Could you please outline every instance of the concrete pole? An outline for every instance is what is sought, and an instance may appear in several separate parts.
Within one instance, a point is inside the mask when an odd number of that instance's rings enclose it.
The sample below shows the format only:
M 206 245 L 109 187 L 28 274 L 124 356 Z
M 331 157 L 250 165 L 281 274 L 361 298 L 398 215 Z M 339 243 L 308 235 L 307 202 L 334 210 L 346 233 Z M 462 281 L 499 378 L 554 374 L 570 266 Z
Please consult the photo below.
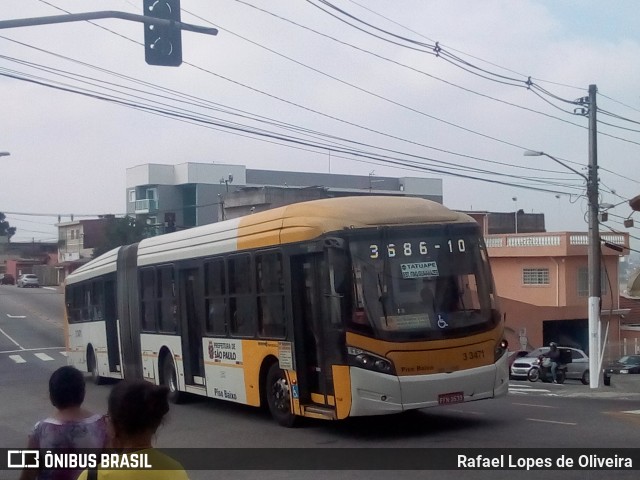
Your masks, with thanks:
M 601 251 L 598 212 L 599 208 L 598 189 L 597 151 L 596 94 L 597 90 L 596 85 L 589 85 L 589 154 L 587 194 L 589 207 L 589 235 L 588 258 L 589 288 L 588 319 L 589 351 L 590 389 L 598 388 L 600 376 L 600 354 L 601 344 L 600 323 L 601 301 Z

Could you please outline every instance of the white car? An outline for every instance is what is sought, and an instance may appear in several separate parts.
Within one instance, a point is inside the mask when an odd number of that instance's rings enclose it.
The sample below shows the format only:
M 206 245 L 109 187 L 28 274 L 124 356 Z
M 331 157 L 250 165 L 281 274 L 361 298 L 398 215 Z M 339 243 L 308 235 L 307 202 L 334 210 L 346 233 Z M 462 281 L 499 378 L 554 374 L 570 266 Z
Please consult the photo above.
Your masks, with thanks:
M 16 283 L 17 287 L 24 287 L 22 288 L 30 287 L 40 288 L 38 277 L 34 274 L 22 274 L 18 279 Z
M 558 346 L 559 349 L 571 351 L 571 363 L 567 363 L 567 374 L 566 378 L 579 380 L 585 385 L 589 384 L 589 360 L 587 355 L 581 350 L 573 348 Z M 537 360 L 539 356 L 549 352 L 549 347 L 541 347 L 531 352 L 526 356 L 515 360 L 511 366 L 510 373 L 510 377 L 516 379 L 526 379 L 529 371 Z

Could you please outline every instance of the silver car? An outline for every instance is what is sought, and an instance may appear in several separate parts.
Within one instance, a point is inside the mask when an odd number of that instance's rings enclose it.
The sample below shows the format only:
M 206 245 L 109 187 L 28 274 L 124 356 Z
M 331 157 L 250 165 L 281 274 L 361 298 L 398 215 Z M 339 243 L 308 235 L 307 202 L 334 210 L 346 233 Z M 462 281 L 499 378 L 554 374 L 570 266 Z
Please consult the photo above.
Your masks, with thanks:
M 38 277 L 34 274 L 22 274 L 18 279 L 16 283 L 17 287 L 33 287 L 38 288 L 40 287 Z
M 558 347 L 559 349 L 570 350 L 572 359 L 571 363 L 567 364 L 567 378 L 580 380 L 585 385 L 589 384 L 589 360 L 587 355 L 581 350 L 568 347 Z M 510 374 L 510 378 L 522 379 L 526 379 L 529 371 L 538 359 L 539 356 L 549 352 L 549 347 L 541 347 L 531 352 L 526 356 L 515 360 L 511 367 Z

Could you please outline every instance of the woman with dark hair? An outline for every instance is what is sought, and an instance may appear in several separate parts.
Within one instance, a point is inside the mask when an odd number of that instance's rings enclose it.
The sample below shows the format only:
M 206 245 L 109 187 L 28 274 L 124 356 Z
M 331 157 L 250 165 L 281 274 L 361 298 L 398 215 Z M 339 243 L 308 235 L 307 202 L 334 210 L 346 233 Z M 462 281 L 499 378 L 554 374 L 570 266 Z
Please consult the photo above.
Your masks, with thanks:
M 87 448 L 100 449 L 105 447 L 108 441 L 108 435 L 104 416 L 93 413 L 81 407 L 85 397 L 85 381 L 83 373 L 71 366 L 65 366 L 56 370 L 51 376 L 49 382 L 49 392 L 50 400 L 55 409 L 54 413 L 49 417 L 37 423 L 29 436 L 28 443 L 28 449 L 72 449 Z M 21 476 L 21 480 L 74 480 L 81 470 L 43 470 L 25 469 Z
M 148 470 L 118 469 L 108 469 L 86 470 L 79 475 L 78 480 L 140 480 L 144 479 L 153 480 L 188 480 L 187 474 L 179 463 L 157 450 L 153 449 L 152 441 L 169 410 L 168 396 L 169 390 L 163 386 L 157 386 L 145 381 L 122 381 L 115 386 L 110 394 L 108 402 L 108 420 L 111 437 L 111 446 L 125 455 L 129 452 L 138 454 L 142 453 L 147 454 L 148 462 L 152 467 Z

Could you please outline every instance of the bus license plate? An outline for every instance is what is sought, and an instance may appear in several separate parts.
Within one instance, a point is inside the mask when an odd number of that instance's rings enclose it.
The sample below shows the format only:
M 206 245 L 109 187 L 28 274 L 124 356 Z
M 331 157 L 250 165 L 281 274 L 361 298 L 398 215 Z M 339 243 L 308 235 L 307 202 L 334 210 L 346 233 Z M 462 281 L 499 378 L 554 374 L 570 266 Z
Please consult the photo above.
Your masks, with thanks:
M 446 405 L 451 404 L 460 403 L 464 402 L 464 392 L 452 392 L 438 395 L 438 403 L 441 405 Z

